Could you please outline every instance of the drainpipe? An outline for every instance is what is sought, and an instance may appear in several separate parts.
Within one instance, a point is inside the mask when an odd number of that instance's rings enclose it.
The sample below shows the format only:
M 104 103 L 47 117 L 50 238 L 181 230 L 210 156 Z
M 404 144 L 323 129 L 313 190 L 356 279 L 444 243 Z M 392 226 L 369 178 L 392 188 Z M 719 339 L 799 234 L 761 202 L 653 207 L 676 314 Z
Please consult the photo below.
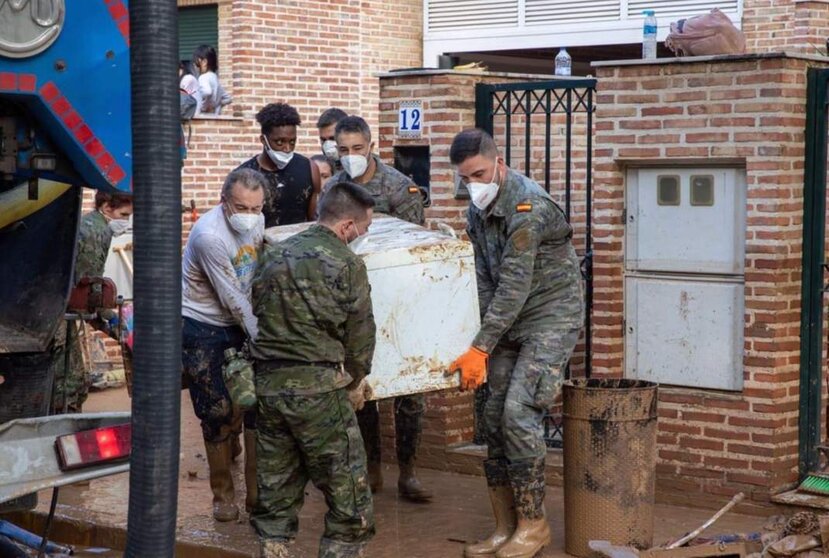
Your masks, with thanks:
M 181 344 L 181 177 L 179 103 L 177 80 L 178 57 L 177 0 L 131 0 L 129 4 L 134 199 L 134 286 L 135 308 L 134 382 L 132 401 L 132 444 L 126 557 L 170 558 L 174 555 L 179 467 Z

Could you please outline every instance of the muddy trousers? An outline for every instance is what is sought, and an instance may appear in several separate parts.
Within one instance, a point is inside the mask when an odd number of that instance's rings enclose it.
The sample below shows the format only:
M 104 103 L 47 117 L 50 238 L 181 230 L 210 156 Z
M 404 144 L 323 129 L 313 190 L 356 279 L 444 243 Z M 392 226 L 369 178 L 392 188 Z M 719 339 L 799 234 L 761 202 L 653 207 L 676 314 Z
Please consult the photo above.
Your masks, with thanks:
M 422 430 L 422 417 L 425 411 L 425 397 L 422 393 L 417 395 L 395 397 L 394 401 L 396 448 L 398 463 L 405 464 L 413 463 L 416 457 Z M 379 410 L 377 401 L 370 401 L 365 404 L 364 408 L 356 413 L 368 460 L 372 462 L 381 462 L 381 443 Z
M 263 540 L 291 541 L 297 536 L 298 516 L 304 502 L 306 484 L 310 480 L 324 495 L 328 507 L 319 555 L 326 558 L 358 556 L 375 532 L 372 499 L 368 484 L 365 453 L 356 418 L 345 390 L 341 388 L 331 392 L 311 395 L 258 395 L 257 470 L 259 500 L 251 516 L 251 524 Z
M 493 351 L 489 359 L 488 382 L 490 393 L 484 412 L 485 429 L 488 448 L 488 459 L 484 465 L 489 486 L 512 486 L 515 498 L 516 510 L 519 516 L 536 518 L 543 514 L 545 444 L 543 436 L 543 420 L 546 413 L 553 405 L 560 392 L 564 368 L 569 360 L 578 338 L 578 328 L 563 328 L 528 337 L 521 343 L 500 342 Z
M 249 429 L 255 428 L 255 411 L 245 413 L 243 417 L 233 406 L 222 376 L 222 367 L 225 349 L 232 348 L 241 349 L 246 336 L 239 326 L 220 327 L 204 323 L 185 317 L 183 321 L 182 334 L 182 361 L 184 374 L 187 380 L 194 412 L 200 420 L 204 440 L 210 442 L 220 442 L 241 431 L 241 422 Z
M 51 403 L 51 414 L 80 413 L 88 395 L 91 382 L 83 358 L 79 330 L 83 326 L 81 322 L 76 320 L 65 320 L 57 330 L 52 342 L 52 346 L 50 354 L 51 366 L 54 371 L 54 378 Z

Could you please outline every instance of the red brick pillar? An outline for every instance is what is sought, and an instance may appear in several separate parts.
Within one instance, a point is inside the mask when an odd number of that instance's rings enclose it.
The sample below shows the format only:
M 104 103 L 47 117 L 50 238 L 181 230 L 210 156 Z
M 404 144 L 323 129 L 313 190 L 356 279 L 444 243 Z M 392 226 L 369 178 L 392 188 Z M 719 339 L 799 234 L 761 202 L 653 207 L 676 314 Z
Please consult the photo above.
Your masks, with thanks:
M 796 481 L 798 452 L 799 348 L 806 72 L 812 61 L 784 55 L 763 55 L 715 61 L 670 60 L 659 63 L 607 64 L 597 68 L 599 83 L 595 161 L 595 238 L 594 373 L 617 376 L 624 370 L 624 237 L 625 169 L 632 164 L 724 164 L 745 167 L 747 187 L 745 277 L 745 339 L 742 362 L 744 388 L 739 393 L 664 386 L 660 392 L 658 485 L 661 499 L 713 505 L 710 495 L 726 497 L 743 490 L 755 504 L 768 502 L 770 494 Z

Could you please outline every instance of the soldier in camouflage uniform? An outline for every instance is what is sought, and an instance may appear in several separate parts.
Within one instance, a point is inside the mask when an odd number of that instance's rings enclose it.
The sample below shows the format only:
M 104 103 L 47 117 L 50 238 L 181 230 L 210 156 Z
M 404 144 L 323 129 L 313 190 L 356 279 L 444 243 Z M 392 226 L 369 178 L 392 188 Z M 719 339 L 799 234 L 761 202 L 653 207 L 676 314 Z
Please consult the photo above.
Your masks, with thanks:
M 83 277 L 103 277 L 105 264 L 113 236 L 126 232 L 133 209 L 131 196 L 123 194 L 110 194 L 98 192 L 95 197 L 96 209 L 84 215 L 79 226 L 77 252 L 74 271 L 74 285 Z M 80 343 L 79 330 L 82 324 L 75 320 L 67 320 L 58 330 L 54 338 L 53 347 L 53 361 L 55 368 L 55 378 L 52 399 L 52 414 L 81 412 L 82 406 L 88 395 L 90 379 L 84 365 Z M 92 323 L 92 326 L 110 333 L 107 327 L 106 319 L 111 316 L 105 315 Z M 68 360 L 66 356 L 67 347 L 69 352 Z
M 316 124 L 322 153 L 331 167 L 333 173 L 342 171 L 342 166 L 339 157 L 339 153 L 336 141 L 336 126 L 339 121 L 348 116 L 346 112 L 341 109 L 335 107 L 331 107 L 322 112 L 318 119 Z M 323 180 L 324 184 L 328 180 Z
M 407 177 L 392 167 L 384 164 L 372 151 L 371 133 L 367 123 L 361 117 L 351 116 L 340 119 L 336 126 L 336 138 L 343 170 L 332 177 L 327 184 L 350 180 L 369 190 L 375 202 L 375 211 L 420 225 L 424 224 L 423 204 L 420 189 Z M 394 398 L 396 448 L 399 468 L 398 491 L 401 496 L 413 501 L 426 502 L 432 498 L 431 492 L 424 488 L 415 474 L 415 462 L 422 429 L 422 417 L 425 410 L 425 396 L 421 394 Z M 357 414 L 368 457 L 370 482 L 373 492 L 382 488 L 380 431 L 378 406 L 375 400 L 366 404 L 365 408 Z
M 484 465 L 497 527 L 491 537 L 479 543 L 466 546 L 464 553 L 467 557 L 495 555 L 499 558 L 531 558 L 551 541 L 543 505 L 545 489 L 544 470 L 545 446 L 541 422 L 560 392 L 562 373 L 573 351 L 585 313 L 579 265 L 571 240 L 572 230 L 559 206 L 535 182 L 508 168 L 498 154 L 492 137 L 480 130 L 468 130 L 455 137 L 449 158 L 469 190 L 471 202 L 468 212 L 468 233 L 474 247 L 482 325 L 469 350 L 449 367 L 461 371 L 461 388 L 472 389 L 487 380 L 491 393 L 484 412 L 489 456 Z
M 257 462 L 259 499 L 250 520 L 260 537 L 264 558 L 289 556 L 287 548 L 297 535 L 299 515 L 308 479 L 324 493 L 329 508 L 319 551 L 320 558 L 349 558 L 362 556 L 366 543 L 374 534 L 373 509 L 366 468 L 366 458 L 354 410 L 364 404 L 364 378 L 370 371 L 376 332 L 365 263 L 346 246 L 366 232 L 371 222 L 373 199 L 365 190 L 351 183 L 333 184 L 321 200 L 319 222 L 307 230 L 267 249 L 253 285 L 253 307 L 259 323 L 259 333 L 250 353 L 254 356 L 258 414 Z

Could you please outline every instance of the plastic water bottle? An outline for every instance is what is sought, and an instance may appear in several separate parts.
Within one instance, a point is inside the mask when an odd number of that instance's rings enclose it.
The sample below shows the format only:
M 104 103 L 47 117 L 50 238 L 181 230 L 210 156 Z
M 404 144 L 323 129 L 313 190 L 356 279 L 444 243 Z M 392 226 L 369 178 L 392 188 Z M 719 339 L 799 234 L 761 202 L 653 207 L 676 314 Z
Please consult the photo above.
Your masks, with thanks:
M 562 76 L 571 76 L 572 61 L 571 56 L 567 53 L 566 48 L 562 47 L 557 55 L 555 59 L 555 75 Z
M 643 28 L 642 59 L 657 59 L 657 21 L 654 10 L 646 10 L 642 12 L 645 16 Z

